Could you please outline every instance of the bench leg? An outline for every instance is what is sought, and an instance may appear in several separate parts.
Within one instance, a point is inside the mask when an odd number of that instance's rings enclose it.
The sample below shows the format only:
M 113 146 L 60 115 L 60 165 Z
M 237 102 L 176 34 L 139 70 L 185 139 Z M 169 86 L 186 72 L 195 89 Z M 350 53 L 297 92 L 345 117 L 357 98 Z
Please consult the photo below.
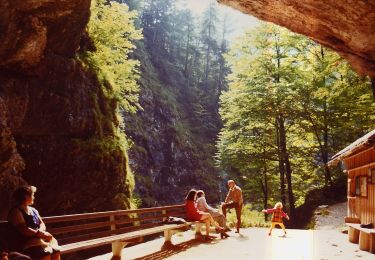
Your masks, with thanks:
M 356 229 L 350 226 L 349 226 L 348 230 L 348 234 L 349 240 L 351 243 L 354 243 L 358 244 L 359 242 L 359 230 Z
M 373 233 L 371 234 L 370 235 L 370 246 L 369 251 L 374 254 L 375 252 L 375 234 Z
M 362 231 L 360 231 L 359 240 L 359 246 L 360 250 L 367 251 L 369 251 L 370 247 L 370 238 L 371 238 L 370 234 L 368 234 Z
M 121 255 L 122 249 L 129 243 L 127 242 L 115 241 L 117 242 L 112 243 L 112 251 L 113 255 L 112 259 L 121 259 Z
M 164 233 L 165 240 L 163 246 L 163 247 L 172 245 L 172 243 L 171 239 L 174 234 L 178 232 L 177 230 L 165 230 Z
M 205 225 L 204 223 L 196 223 L 195 226 L 195 237 L 198 238 L 202 236 L 201 229 L 201 227 Z

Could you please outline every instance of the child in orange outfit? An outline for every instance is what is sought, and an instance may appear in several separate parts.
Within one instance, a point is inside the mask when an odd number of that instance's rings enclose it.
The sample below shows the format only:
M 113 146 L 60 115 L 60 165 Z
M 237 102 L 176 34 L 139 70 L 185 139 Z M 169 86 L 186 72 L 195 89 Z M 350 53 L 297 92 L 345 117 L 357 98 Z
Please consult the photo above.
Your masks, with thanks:
M 268 214 L 273 213 L 272 219 L 271 222 L 271 227 L 268 235 L 270 236 L 273 229 L 276 225 L 278 225 L 282 228 L 284 232 L 284 236 L 286 236 L 286 231 L 285 227 L 283 223 L 283 219 L 284 217 L 288 219 L 288 220 L 290 219 L 288 215 L 282 210 L 283 206 L 281 202 L 277 202 L 279 203 L 276 203 L 273 209 L 262 210 L 262 212 L 266 213 Z

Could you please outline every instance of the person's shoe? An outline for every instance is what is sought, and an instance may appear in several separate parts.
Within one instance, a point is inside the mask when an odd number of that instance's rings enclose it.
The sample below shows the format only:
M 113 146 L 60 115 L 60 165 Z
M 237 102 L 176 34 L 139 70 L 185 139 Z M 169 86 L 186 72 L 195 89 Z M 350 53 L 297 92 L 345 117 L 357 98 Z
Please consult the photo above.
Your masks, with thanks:
M 217 228 L 215 228 L 216 233 L 218 234 L 222 232 L 221 229 Z
M 224 230 L 224 232 L 228 232 L 233 231 L 229 228 L 227 226 Z
M 221 227 L 217 227 L 216 229 L 215 227 L 216 232 L 221 233 L 221 232 L 225 232 L 225 229 Z
M 222 239 L 229 237 L 229 235 L 223 231 L 223 232 L 220 233 L 221 240 Z
M 235 233 L 239 233 L 240 232 L 238 227 L 236 231 L 235 232 Z
M 215 238 L 208 235 L 205 235 L 202 237 L 204 241 L 211 241 Z
M 268 233 L 268 236 L 271 236 L 271 233 Z

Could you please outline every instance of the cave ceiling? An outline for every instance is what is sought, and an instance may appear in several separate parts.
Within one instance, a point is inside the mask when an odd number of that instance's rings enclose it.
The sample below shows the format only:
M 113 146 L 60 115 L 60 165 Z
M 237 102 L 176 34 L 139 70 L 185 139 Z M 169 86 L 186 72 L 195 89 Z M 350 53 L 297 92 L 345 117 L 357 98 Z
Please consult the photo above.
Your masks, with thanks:
M 242 12 L 256 17 L 262 20 L 274 23 L 287 28 L 293 31 L 307 36 L 319 43 L 337 52 L 349 62 L 355 71 L 361 75 L 368 75 L 372 80 L 372 85 L 375 96 L 375 0 L 359 0 L 355 1 L 349 0 L 260 0 L 216 0 L 221 4 L 230 6 Z

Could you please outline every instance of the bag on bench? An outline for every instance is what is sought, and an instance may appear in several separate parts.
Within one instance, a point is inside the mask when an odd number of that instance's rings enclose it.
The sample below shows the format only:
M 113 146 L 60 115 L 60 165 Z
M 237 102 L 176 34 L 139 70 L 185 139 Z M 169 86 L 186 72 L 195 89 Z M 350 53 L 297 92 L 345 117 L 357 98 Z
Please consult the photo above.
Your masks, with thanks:
M 185 224 L 187 223 L 185 219 L 182 218 L 169 216 L 164 222 L 164 224 Z
M 371 223 L 367 224 L 361 224 L 360 227 L 362 228 L 366 228 L 371 229 L 375 226 Z

